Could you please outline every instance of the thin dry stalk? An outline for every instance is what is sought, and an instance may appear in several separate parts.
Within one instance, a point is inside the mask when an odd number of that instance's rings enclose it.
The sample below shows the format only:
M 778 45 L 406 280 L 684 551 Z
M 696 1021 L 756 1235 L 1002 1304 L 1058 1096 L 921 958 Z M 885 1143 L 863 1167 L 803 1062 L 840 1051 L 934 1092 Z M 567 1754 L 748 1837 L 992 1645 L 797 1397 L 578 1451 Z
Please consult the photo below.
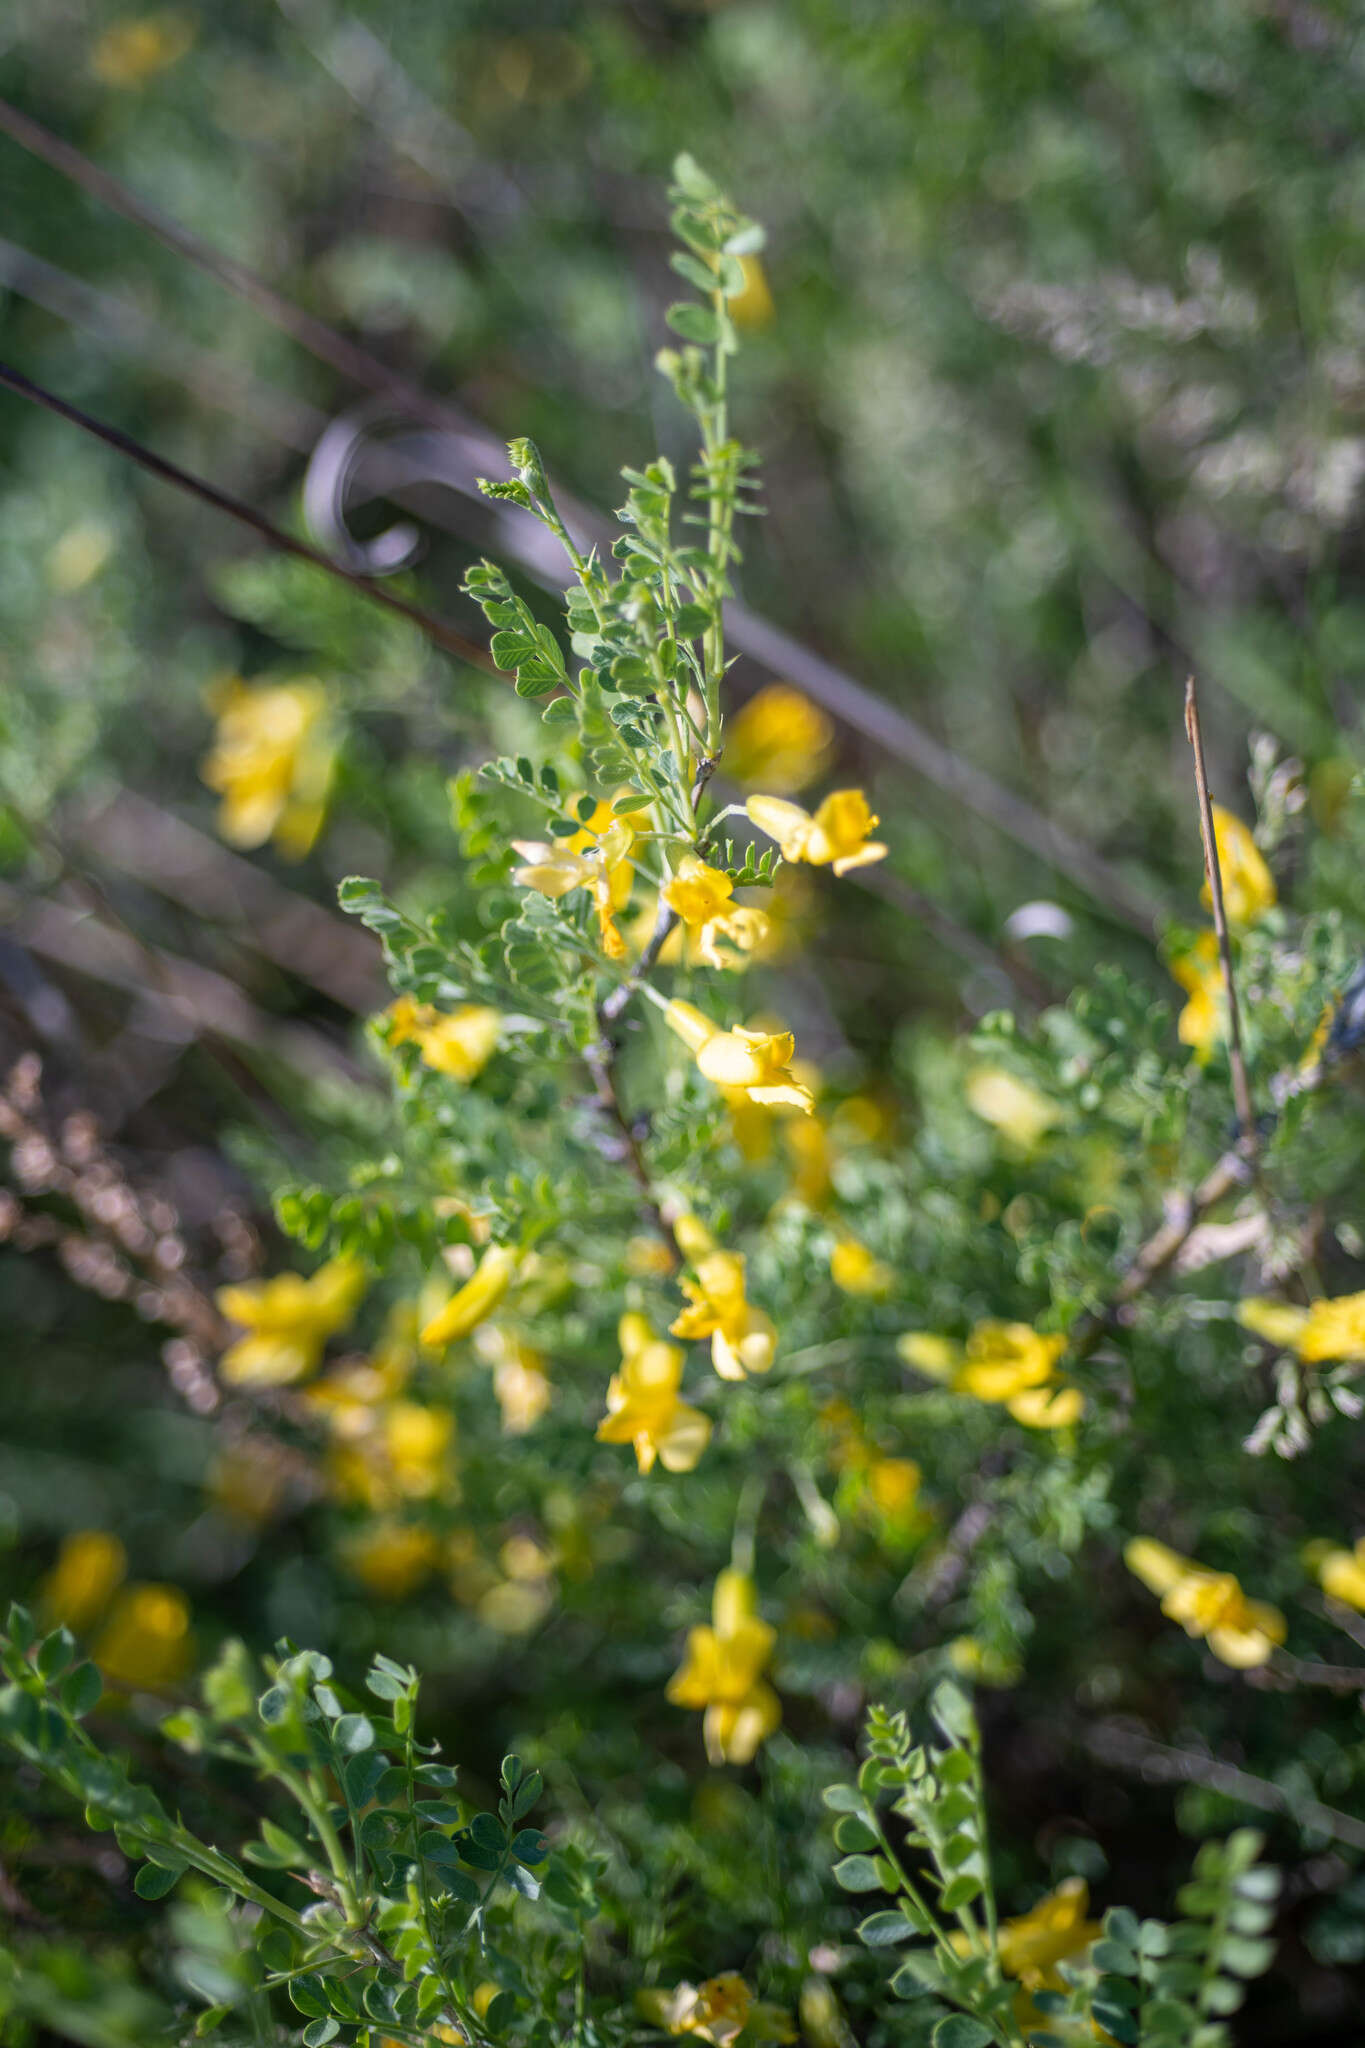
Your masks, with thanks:
M 1239 1143 L 1249 1162 L 1256 1164 L 1257 1148 L 1255 1121 L 1243 1048 L 1240 1017 L 1223 896 L 1222 881 L 1199 715 L 1195 677 L 1189 676 L 1185 689 L 1185 730 L 1193 751 L 1201 833 L 1229 1019 L 1229 1046 L 1235 1107 L 1239 1126 Z

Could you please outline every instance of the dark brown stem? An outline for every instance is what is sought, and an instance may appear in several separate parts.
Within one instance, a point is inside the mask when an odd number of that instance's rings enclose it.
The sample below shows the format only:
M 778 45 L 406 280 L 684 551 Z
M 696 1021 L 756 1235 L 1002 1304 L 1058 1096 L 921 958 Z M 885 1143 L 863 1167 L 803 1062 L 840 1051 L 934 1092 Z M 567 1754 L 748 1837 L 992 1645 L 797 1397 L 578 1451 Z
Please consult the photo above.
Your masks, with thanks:
M 654 929 L 636 967 L 627 980 L 611 991 L 600 1006 L 599 1019 L 604 1028 L 617 1021 L 642 983 L 656 964 L 665 942 L 677 921 L 676 916 L 661 895 Z
M 612 1154 L 626 1164 L 639 1185 L 648 1220 L 675 1259 L 672 1234 L 660 1208 L 640 1142 L 622 1104 L 615 1080 L 615 1048 L 605 1028 L 604 1010 L 598 1016 L 602 1033 L 597 1042 L 585 1049 L 584 1057 L 595 1086 L 597 1103 L 614 1132 Z
M 1202 840 L 1229 1018 L 1229 1051 L 1240 1144 L 1253 1167 L 1257 1156 L 1255 1120 L 1244 1055 L 1239 1010 L 1225 910 L 1220 867 L 1198 708 L 1195 677 L 1189 676 L 1185 688 L 1185 728 L 1193 753 Z
M 0 361 L 0 384 L 94 437 L 154 475 L 240 523 L 277 550 L 320 569 L 421 630 L 437 647 L 491 673 L 493 666 L 486 651 L 450 625 L 402 599 L 366 575 L 349 568 L 283 531 L 251 506 L 162 457 L 129 436 L 77 408 L 8 365 Z

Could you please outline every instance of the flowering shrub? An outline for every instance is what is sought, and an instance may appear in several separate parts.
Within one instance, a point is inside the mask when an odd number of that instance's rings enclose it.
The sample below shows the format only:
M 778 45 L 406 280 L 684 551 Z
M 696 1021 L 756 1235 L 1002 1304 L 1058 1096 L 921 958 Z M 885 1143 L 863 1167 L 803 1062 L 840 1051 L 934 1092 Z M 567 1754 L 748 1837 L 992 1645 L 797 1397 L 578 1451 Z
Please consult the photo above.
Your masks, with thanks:
M 379 942 L 393 995 L 366 1035 L 387 1096 L 324 1104 L 321 1184 L 274 1160 L 276 1216 L 307 1270 L 237 1278 L 201 1304 L 238 1428 L 209 1471 L 207 1511 L 297 1550 L 262 1641 L 199 1644 L 174 1586 L 126 1586 L 117 1538 L 84 1531 L 7 1629 L 0 1725 L 26 1798 L 80 1802 L 166 1911 L 131 2027 L 244 2041 L 616 2043 L 666 2035 L 970 2048 L 1092 2040 L 1213 2048 L 1271 1954 L 1276 1879 L 1234 1817 L 1239 1800 L 1360 1850 L 1359 1822 L 1282 1773 L 1321 1711 L 1351 1715 L 1365 1672 L 1350 1656 L 1364 1583 L 1339 1485 L 1365 1357 L 1358 1163 L 1365 1122 L 1351 1091 L 1365 922 L 1350 863 L 1365 841 L 1365 805 L 1344 796 L 1325 850 L 1307 841 L 1294 764 L 1258 754 L 1259 838 L 1227 808 L 1209 806 L 1211 931 L 1166 934 L 1180 1017 L 1135 973 L 1103 964 L 1067 999 L 987 1015 L 964 1039 L 843 1041 L 826 1023 L 822 947 L 799 936 L 897 858 L 894 795 L 831 787 L 828 724 L 784 690 L 752 701 L 729 731 L 725 604 L 757 494 L 755 458 L 731 434 L 729 372 L 740 329 L 766 318 L 760 231 L 685 157 L 671 194 L 683 299 L 658 365 L 697 438 L 694 461 L 630 467 L 611 554 L 579 545 L 529 439 L 483 489 L 562 547 L 570 588 L 552 622 L 488 560 L 465 577 L 513 690 L 516 748 L 452 779 L 452 875 L 423 891 L 352 876 L 339 900 Z M 1171 1920 L 1138 1913 L 1143 1879 L 1118 1867 L 1103 1918 L 1087 1917 L 1103 1854 L 1081 1871 L 991 1854 L 987 1762 L 965 1681 L 991 1692 L 1046 1683 L 1062 1744 L 1169 1766 L 1210 1795 L 1190 1823 L 1207 1836 Z M 225 695 L 205 769 L 232 840 L 303 853 L 322 828 L 340 742 L 311 683 Z M 1206 1748 L 1132 1736 L 1155 1673 L 1175 1703 L 1207 1694 Z M 36 1939 L 0 1981 L 16 2021 L 48 2024 L 62 1976 Z M 199 1659 L 198 1704 L 173 1703 L 165 1794 L 144 1782 L 148 1711 Z M 1256 1771 L 1223 1766 L 1211 1746 L 1255 1709 Z M 448 1704 L 450 1760 L 416 1732 L 419 1682 Z M 119 2002 L 94 1965 L 85 1996 L 117 2043 Z M 109 1694 L 126 1695 L 140 1763 L 126 1765 Z M 1302 910 L 1280 902 L 1272 863 L 1304 874 Z M 244 1823 L 232 1768 L 257 1782 Z M 299 1649 L 301 1612 L 329 1649 Z

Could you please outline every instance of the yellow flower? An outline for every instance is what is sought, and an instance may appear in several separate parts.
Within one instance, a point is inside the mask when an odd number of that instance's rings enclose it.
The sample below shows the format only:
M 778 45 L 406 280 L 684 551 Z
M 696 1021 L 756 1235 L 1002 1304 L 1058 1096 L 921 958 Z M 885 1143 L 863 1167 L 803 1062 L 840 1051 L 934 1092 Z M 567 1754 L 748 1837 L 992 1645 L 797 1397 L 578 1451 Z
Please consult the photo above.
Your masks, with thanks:
M 1238 1321 L 1247 1329 L 1267 1342 L 1280 1348 L 1295 1348 L 1308 1320 L 1308 1309 L 1264 1298 L 1248 1297 L 1240 1302 L 1237 1309 Z
M 318 1368 L 326 1340 L 349 1324 L 366 1286 L 364 1265 L 350 1257 L 328 1260 L 309 1280 L 290 1272 L 266 1281 L 244 1283 L 219 1289 L 214 1297 L 223 1315 L 249 1332 L 227 1348 L 218 1364 L 221 1377 L 232 1385 L 269 1386 L 287 1384 L 306 1377 Z
M 1226 997 L 1216 936 L 1211 930 L 1199 933 L 1192 945 L 1170 962 L 1170 972 L 1189 997 L 1180 1014 L 1177 1025 L 1179 1040 L 1193 1048 L 1201 1065 L 1227 1033 Z M 1214 828 L 1228 926 L 1234 934 L 1255 922 L 1278 901 L 1274 881 L 1249 831 L 1232 813 L 1213 805 Z M 1210 907 L 1211 894 L 1206 878 L 1201 898 Z
M 386 1459 L 399 1494 L 413 1498 L 430 1498 L 440 1490 L 454 1430 L 454 1418 L 451 1412 L 404 1399 L 390 1404 L 383 1414 L 382 1437 Z
M 500 1409 L 503 1434 L 513 1436 L 527 1433 L 547 1410 L 554 1398 L 545 1357 L 518 1336 L 498 1325 L 483 1324 L 474 1339 L 480 1355 L 492 1366 L 494 1394 Z
M 762 785 L 780 796 L 790 796 L 807 786 L 821 775 L 833 750 L 834 727 L 827 715 L 791 685 L 778 681 L 759 690 L 729 721 L 723 761 L 723 773 L 746 789 Z
M 520 1532 L 507 1540 L 499 1550 L 499 1563 L 505 1576 L 480 1594 L 475 1603 L 479 1619 L 496 1632 L 507 1635 L 526 1634 L 540 1625 L 554 1604 L 556 1592 L 550 1553 L 532 1537 Z
M 667 1278 L 674 1270 L 675 1260 L 669 1245 L 657 1235 L 637 1235 L 628 1240 L 625 1250 L 624 1264 L 627 1273 L 634 1278 Z
M 812 1209 L 822 1208 L 832 1192 L 832 1156 L 830 1127 L 817 1115 L 807 1118 L 790 1120 L 785 1127 L 784 1142 L 793 1162 L 792 1176 L 788 1192 L 789 1199 Z
M 380 1520 L 348 1540 L 343 1549 L 343 1560 L 370 1592 L 383 1599 L 402 1600 L 415 1591 L 439 1560 L 440 1550 L 435 1534 L 426 1527 Z
M 734 886 L 732 878 L 691 853 L 684 855 L 673 878 L 661 891 L 664 899 L 690 933 L 696 933 L 700 957 L 709 965 L 718 969 L 747 964 L 747 957 L 761 947 L 767 936 L 767 919 L 762 911 L 731 903 Z
M 861 1242 L 851 1236 L 838 1238 L 830 1255 L 830 1273 L 835 1285 L 842 1291 L 851 1295 L 884 1298 L 894 1286 L 895 1276 L 891 1268 L 879 1259 Z
M 629 897 L 632 876 L 628 858 L 634 835 L 625 818 L 618 818 L 599 836 L 586 831 L 576 836 L 589 842 L 586 851 L 574 851 L 572 843 L 511 842 L 525 863 L 513 872 L 512 881 L 556 900 L 579 888 L 586 888 L 592 896 L 604 953 L 611 960 L 626 958 L 627 945 L 614 919 Z
M 1212 808 L 1215 840 L 1221 877 L 1225 913 L 1229 927 L 1236 929 L 1249 926 L 1277 904 L 1277 893 L 1273 878 L 1249 830 L 1234 814 L 1215 804 Z M 1206 877 L 1201 900 L 1211 909 L 1211 890 Z
M 1170 971 L 1173 977 L 1186 991 L 1189 999 L 1181 1010 L 1177 1023 L 1178 1036 L 1181 1043 L 1191 1046 L 1201 1064 L 1209 1058 L 1215 1046 L 1226 1035 L 1226 999 L 1216 935 L 1211 932 L 1201 932 L 1188 950 L 1171 960 Z
M 398 998 L 383 1015 L 388 1045 L 418 1044 L 424 1065 L 462 1082 L 471 1082 L 482 1071 L 497 1049 L 501 1030 L 501 1014 L 492 1007 L 469 1004 L 446 1015 L 405 995 Z
M 861 790 L 852 789 L 833 792 L 823 801 L 813 816 L 795 803 L 773 796 L 755 795 L 747 799 L 746 810 L 754 825 L 780 843 L 783 859 L 815 865 L 831 865 L 838 877 L 855 868 L 881 860 L 888 847 L 869 838 L 880 819 L 872 813 Z
M 741 330 L 756 331 L 769 325 L 775 317 L 775 305 L 762 262 L 757 255 L 745 254 L 738 258 L 744 277 L 743 289 L 727 300 L 727 308 L 732 319 Z
M 750 1762 L 760 1745 L 780 1726 L 781 1710 L 777 1696 L 762 1677 L 776 1642 L 775 1631 L 758 1617 L 756 1589 L 749 1575 L 730 1568 L 719 1573 L 714 1589 L 712 1625 L 690 1629 L 683 1663 L 668 1684 L 667 1696 L 673 1704 L 704 1711 L 703 1733 L 708 1758 L 713 1764 Z
M 1087 1921 L 1088 1888 L 1083 1878 L 1070 1877 L 1042 1899 L 1026 1914 L 1003 1922 L 999 1932 L 999 1957 L 1002 1970 L 1029 1991 L 1066 1989 L 1057 1965 L 1083 1952 L 1101 1937 L 1101 1924 Z
M 681 920 L 690 927 L 701 927 L 727 911 L 735 885 L 730 875 L 709 865 L 692 852 L 681 859 L 676 873 L 662 891 L 665 900 Z
M 183 1676 L 190 1662 L 189 1607 L 184 1595 L 175 1587 L 149 1583 L 130 1584 L 117 1598 L 90 1652 L 110 1684 L 125 1688 L 165 1689 Z
M 390 1310 L 381 1338 L 369 1356 L 345 1359 L 303 1392 L 302 1402 L 335 1437 L 352 1441 L 369 1435 L 375 1427 L 375 1415 L 382 1405 L 399 1397 L 408 1382 L 417 1358 L 416 1330 L 417 1310 L 413 1303 L 402 1303 Z
M 921 1467 L 912 1459 L 876 1456 L 869 1461 L 864 1469 L 863 1478 L 870 1500 L 881 1516 L 892 1520 L 906 1518 L 916 1507 L 922 1479 Z
M 441 1348 L 467 1335 L 497 1308 L 508 1292 L 518 1266 L 518 1253 L 510 1247 L 493 1246 L 485 1251 L 473 1275 L 420 1331 L 420 1342 L 430 1348 Z
M 1043 1336 L 1024 1323 L 987 1320 L 976 1324 L 963 1347 L 946 1338 L 925 1333 L 907 1333 L 898 1342 L 901 1358 L 931 1378 L 947 1382 L 955 1390 L 985 1402 L 1003 1404 L 1014 1419 L 1032 1428 L 1062 1428 L 1076 1422 L 1085 1409 L 1083 1392 L 1056 1379 L 1056 1365 L 1067 1344 L 1064 1335 Z
M 303 676 L 288 683 L 248 687 L 235 677 L 218 687 L 212 703 L 219 716 L 214 744 L 201 769 L 203 782 L 223 795 L 218 829 L 232 845 L 255 848 L 271 837 L 287 858 L 302 858 L 311 848 L 321 828 L 336 753 L 328 716 L 328 694 L 320 682 Z
M 1328 1546 L 1313 1559 L 1313 1566 L 1324 1591 L 1333 1599 L 1365 1612 L 1365 1539 L 1358 1539 L 1352 1551 Z
M 723 1090 L 735 1089 L 762 1106 L 790 1106 L 809 1114 L 814 1110 L 811 1090 L 797 1081 L 790 1068 L 796 1046 L 791 1033 L 766 1033 L 738 1027 L 729 1031 L 721 1030 L 688 1002 L 676 1000 L 666 1005 L 665 1022 L 693 1049 L 699 1071 Z
M 103 84 L 118 88 L 136 88 L 175 63 L 188 51 L 194 40 L 194 28 L 183 16 L 168 11 L 115 23 L 98 40 L 91 55 L 91 68 Z
M 54 1567 L 39 1588 L 39 1606 L 46 1626 L 64 1625 L 81 1634 L 96 1620 L 126 1575 L 127 1559 L 124 1547 L 117 1537 L 103 1530 L 84 1530 L 71 1533 L 62 1541 Z
M 634 837 L 649 832 L 653 822 L 644 799 L 640 798 L 641 809 L 620 812 L 619 817 L 615 809 L 616 803 L 637 794 L 622 786 L 612 798 L 598 800 L 591 814 L 579 831 L 567 840 L 568 850 L 574 853 L 589 851 L 610 834 L 619 820 Z M 629 869 L 627 865 L 623 880 L 618 880 L 616 886 L 623 890 L 617 908 L 623 907 L 630 894 Z
M 1365 1359 L 1365 1292 L 1340 1297 L 1315 1299 L 1305 1308 L 1254 1297 L 1240 1303 L 1237 1316 L 1244 1326 L 1274 1345 L 1294 1350 L 1305 1363 Z
M 696 1259 L 696 1281 L 684 1277 L 679 1284 L 690 1302 L 670 1327 L 671 1333 L 690 1341 L 711 1336 L 713 1365 L 720 1378 L 742 1381 L 749 1373 L 766 1373 L 774 1361 L 777 1339 L 776 1327 L 768 1316 L 748 1303 L 745 1291 L 745 1260 L 741 1254 L 714 1249 Z
M 1157 1540 L 1138 1536 L 1125 1545 L 1124 1558 L 1129 1569 L 1161 1600 L 1163 1613 L 1180 1624 L 1193 1639 L 1206 1638 L 1213 1653 L 1225 1663 L 1240 1670 L 1264 1664 L 1287 1634 L 1284 1616 L 1270 1604 L 1248 1599 L 1234 1575 L 1216 1572 L 1183 1557 Z
M 1365 1292 L 1340 1297 L 1318 1299 L 1310 1303 L 1305 1323 L 1294 1343 L 1301 1359 L 1309 1363 L 1365 1358 Z
M 1031 1151 L 1041 1139 L 1061 1118 L 1061 1109 L 1044 1095 L 1003 1068 L 986 1066 L 977 1068 L 968 1076 L 965 1089 L 966 1100 L 974 1114 L 995 1128 L 1022 1151 Z
M 456 1426 L 451 1412 L 408 1400 L 396 1400 L 366 1414 L 364 1428 L 347 1425 L 339 1433 L 341 1439 L 329 1458 L 329 1471 L 337 1496 L 381 1510 L 391 1509 L 405 1499 L 425 1499 L 452 1492 L 448 1457 Z
M 633 1444 L 640 1472 L 648 1473 L 658 1458 L 667 1470 L 677 1472 L 693 1470 L 709 1440 L 713 1428 L 710 1419 L 678 1398 L 685 1357 L 683 1348 L 665 1343 L 640 1314 L 626 1313 L 618 1326 L 623 1361 L 619 1372 L 612 1376 L 606 1393 L 607 1413 L 596 1432 L 597 1441 Z
M 789 2014 L 778 2006 L 754 2000 L 744 1980 L 735 1973 L 725 1973 L 698 1986 L 683 1981 L 670 1991 L 649 1989 L 638 1992 L 635 2005 L 645 2019 L 676 2036 L 693 2035 L 717 2048 L 730 2048 L 743 2031 L 755 2040 L 788 2043 L 797 2039 Z

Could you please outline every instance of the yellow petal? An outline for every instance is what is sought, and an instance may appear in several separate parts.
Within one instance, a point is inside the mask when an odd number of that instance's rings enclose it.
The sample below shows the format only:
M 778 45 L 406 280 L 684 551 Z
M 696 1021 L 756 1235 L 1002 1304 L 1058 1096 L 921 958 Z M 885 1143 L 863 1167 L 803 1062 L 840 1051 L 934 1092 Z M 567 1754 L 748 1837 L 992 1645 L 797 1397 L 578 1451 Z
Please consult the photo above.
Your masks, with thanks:
M 1040 1386 L 1022 1391 L 1010 1398 L 1006 1405 L 1011 1416 L 1023 1425 L 1033 1428 L 1059 1429 L 1074 1424 L 1084 1411 L 1085 1398 L 1080 1389 L 1073 1387 Z
M 1249 1331 L 1276 1346 L 1292 1348 L 1308 1321 L 1308 1310 L 1266 1298 L 1250 1297 L 1239 1302 L 1237 1313 L 1238 1321 Z
M 691 1004 L 681 1000 L 674 1000 L 669 1003 L 664 1013 L 665 1023 L 697 1054 L 719 1033 L 718 1027 Z
M 1154 1538 L 1136 1537 L 1128 1542 L 1123 1553 L 1125 1565 L 1154 1593 L 1164 1597 L 1189 1570 L 1189 1561 Z
M 784 799 L 765 795 L 754 795 L 747 799 L 745 809 L 752 822 L 768 836 L 778 841 L 783 857 L 791 862 L 806 858 L 814 823 L 810 814 L 800 806 Z
M 1330 1597 L 1365 1612 L 1365 1562 L 1355 1552 L 1333 1549 L 1318 1564 L 1318 1576 L 1324 1592 Z
M 440 1348 L 466 1335 L 492 1313 L 508 1292 L 518 1264 L 518 1255 L 512 1248 L 495 1246 L 485 1252 L 474 1274 L 435 1317 L 421 1330 L 421 1343 L 432 1348 Z
M 963 1347 L 946 1337 L 919 1332 L 906 1332 L 897 1341 L 897 1351 L 905 1362 L 932 1379 L 944 1381 L 952 1377 L 961 1362 Z

